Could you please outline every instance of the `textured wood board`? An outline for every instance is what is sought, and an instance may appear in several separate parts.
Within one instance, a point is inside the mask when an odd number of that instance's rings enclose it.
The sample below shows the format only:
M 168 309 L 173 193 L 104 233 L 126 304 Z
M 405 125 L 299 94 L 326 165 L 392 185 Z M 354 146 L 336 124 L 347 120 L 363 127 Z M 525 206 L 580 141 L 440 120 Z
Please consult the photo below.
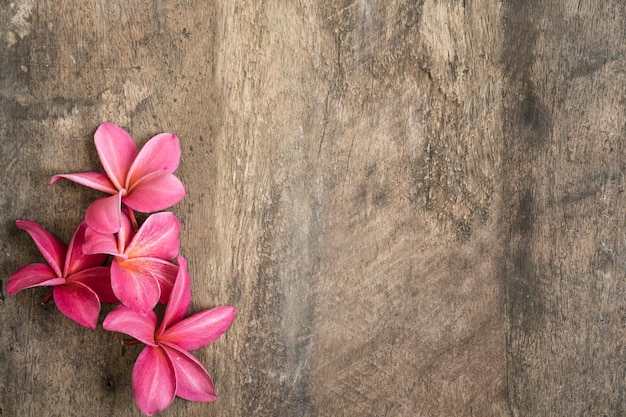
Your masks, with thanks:
M 40 306 L 43 289 L 6 296 L 6 280 L 20 265 L 41 260 L 33 244 L 12 223 L 18 218 L 37 220 L 67 241 L 95 193 L 65 182 L 47 187 L 51 174 L 98 168 L 92 137 L 97 125 L 106 119 L 126 127 L 141 144 L 154 134 L 166 130 L 180 135 L 183 154 L 179 173 L 189 195 L 173 209 L 182 222 L 181 246 L 193 279 L 193 311 L 221 304 L 235 305 L 240 312 L 231 330 L 213 346 L 195 352 L 214 378 L 220 399 L 209 405 L 176 400 L 163 415 L 295 416 L 616 415 L 624 414 L 624 229 L 623 6 L 618 2 L 511 2 L 411 1 L 302 2 L 100 1 L 87 4 L 68 1 L 18 1 L 1 5 L 0 129 L 2 152 L 2 296 L 0 300 L 0 411 L 2 415 L 139 416 L 131 395 L 130 372 L 139 347 L 121 348 L 119 335 L 83 329 L 64 318 L 52 305 Z
M 503 274 L 506 284 L 508 367 L 508 391 L 514 415 L 623 415 L 626 411 L 624 377 L 626 373 L 625 352 L 625 234 L 626 206 L 624 196 L 625 143 L 624 117 L 625 79 L 624 40 L 625 8 L 621 2 L 547 2 L 520 6 L 510 5 L 503 10 L 505 81 L 503 90 L 505 122 L 503 165 L 517 168 L 505 172 L 503 194 L 504 201 L 503 220 L 508 227 Z

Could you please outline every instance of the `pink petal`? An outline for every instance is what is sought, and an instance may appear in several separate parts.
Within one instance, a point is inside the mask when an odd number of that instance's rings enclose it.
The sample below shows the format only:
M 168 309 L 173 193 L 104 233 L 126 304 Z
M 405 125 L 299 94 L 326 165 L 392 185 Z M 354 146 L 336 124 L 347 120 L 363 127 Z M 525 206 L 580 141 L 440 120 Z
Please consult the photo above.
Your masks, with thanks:
M 85 240 L 85 231 L 89 229 L 86 222 L 81 222 L 79 226 L 76 230 L 69 245 L 65 261 L 63 277 L 67 277 L 75 272 L 94 267 L 103 265 L 106 259 L 106 255 L 102 254 L 88 254 L 83 251 L 83 247 Z
M 66 179 L 87 187 L 110 194 L 117 194 L 118 190 L 104 173 L 94 172 L 81 172 L 83 173 L 65 174 L 60 174 L 52 177 L 49 185 L 52 185 L 60 179 Z
M 147 213 L 154 212 L 166 209 L 179 202 L 185 195 L 185 191 L 184 187 L 178 178 L 173 174 L 166 172 L 157 172 L 146 175 L 132 184 L 132 188 L 128 190 L 128 194 L 123 197 L 123 203 L 139 212 Z
M 157 258 L 165 260 L 172 260 L 178 255 L 179 249 L 179 241 L 180 223 L 172 212 L 162 212 L 150 215 L 140 228 L 126 249 L 125 253 L 129 258 L 146 257 Z
M 161 294 L 159 302 L 164 303 L 168 302 L 178 270 L 178 266 L 167 261 L 155 258 L 133 258 L 132 262 L 140 263 L 153 276 L 157 279 L 160 288 Z
M 124 253 L 130 242 L 135 235 L 131 221 L 127 213 L 123 210 L 121 217 L 121 222 L 120 229 L 118 232 L 118 248 L 120 253 Z
M 95 292 L 88 287 L 78 282 L 68 283 L 69 284 L 53 287 L 53 294 L 55 302 L 58 309 L 67 317 L 81 325 L 92 329 L 96 328 L 100 307 L 99 300 Z
M 172 363 L 164 350 L 159 347 L 151 347 L 147 346 L 140 354 L 137 359 L 132 374 L 132 381 L 134 392 L 135 400 L 139 408 L 144 414 L 149 415 L 163 411 L 171 404 L 175 396 L 176 390 L 176 385 L 175 372 Z
M 177 345 L 183 349 L 189 351 L 203 347 L 217 340 L 228 328 L 234 319 L 236 312 L 235 308 L 228 306 L 222 306 L 208 310 L 204 310 L 174 324 L 165 330 L 159 338 L 159 340 Z
M 153 267 L 156 271 L 155 275 L 159 283 L 161 290 L 161 295 L 159 302 L 164 304 L 168 303 L 178 270 L 178 266 L 173 264 L 170 262 L 157 259 L 153 259 L 154 264 Z
M 120 262 L 116 258 L 111 265 L 111 284 L 114 292 L 118 299 L 125 305 L 143 315 L 148 314 L 155 306 L 160 298 L 161 292 L 159 282 L 154 274 L 154 268 L 152 263 L 134 259 Z
M 157 337 L 162 334 L 164 329 L 168 328 L 172 324 L 181 320 L 186 316 L 190 303 L 191 298 L 190 279 L 187 269 L 187 264 L 185 259 L 181 256 L 177 257 L 178 265 L 178 271 L 174 285 L 169 299 L 166 306 L 163 319 L 156 333 Z
M 128 173 L 126 187 L 131 187 L 135 182 L 149 173 L 163 171 L 171 173 L 175 171 L 179 164 L 180 156 L 181 152 L 178 137 L 169 133 L 162 133 L 155 136 L 148 141 L 139 152 L 132 165 Z
M 102 266 L 100 267 L 96 267 L 80 271 L 68 277 L 66 281 L 71 282 L 75 281 L 86 285 L 96 293 L 100 301 L 104 303 L 116 303 L 119 301 L 115 295 L 112 289 L 110 275 L 110 268 Z
M 85 231 L 85 241 L 83 247 L 83 251 L 88 254 L 99 254 L 120 255 L 117 244 L 117 241 L 114 235 L 110 233 L 105 234 L 97 232 L 90 228 Z
M 100 125 L 94 135 L 95 145 L 101 162 L 109 178 L 117 190 L 120 190 L 125 186 L 127 174 L 132 164 L 138 153 L 138 148 L 132 137 L 123 129 L 112 123 L 108 122 Z
M 7 286 L 7 291 L 10 295 L 14 295 L 18 292 L 24 289 L 41 286 L 50 286 L 61 285 L 65 283 L 65 279 L 58 276 L 47 264 L 35 263 L 22 267 L 10 276 Z
M 23 220 L 17 220 L 16 223 L 17 227 L 25 231 L 29 234 L 52 269 L 55 273 L 57 277 L 63 277 L 62 272 L 64 260 L 67 250 L 67 246 L 46 230 L 37 223 L 35 222 Z
M 87 209 L 85 216 L 85 220 L 89 227 L 100 233 L 116 233 L 120 227 L 121 193 L 115 195 L 98 199 L 93 202 Z
M 217 399 L 214 389 L 213 383 L 208 373 L 201 363 L 191 354 L 172 345 L 163 342 L 162 348 L 168 356 L 174 368 L 177 387 L 175 395 L 189 401 L 210 402 Z
M 149 346 L 156 346 L 154 339 L 154 332 L 156 324 L 156 316 L 153 311 L 146 315 L 142 315 L 131 309 L 123 305 L 118 307 L 107 315 L 103 323 L 104 330 L 119 332 L 128 335 Z

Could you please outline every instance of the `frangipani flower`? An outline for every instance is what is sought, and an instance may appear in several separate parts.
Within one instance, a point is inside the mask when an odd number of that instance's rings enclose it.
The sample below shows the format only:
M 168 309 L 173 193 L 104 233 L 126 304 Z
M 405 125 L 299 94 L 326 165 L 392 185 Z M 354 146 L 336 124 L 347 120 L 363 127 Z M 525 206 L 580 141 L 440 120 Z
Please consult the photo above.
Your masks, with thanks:
M 75 232 L 68 247 L 54 236 L 38 224 L 31 221 L 19 220 L 15 222 L 19 228 L 26 231 L 34 241 L 48 264 L 37 263 L 24 266 L 9 277 L 7 292 L 12 295 L 26 288 L 42 286 L 50 286 L 54 287 L 51 293 L 43 299 L 43 303 L 53 297 L 56 305 L 63 315 L 88 328 L 95 329 L 100 309 L 100 302 L 112 303 L 118 301 L 112 291 L 110 282 L 109 267 L 102 266 L 107 256 L 103 255 L 85 254 L 82 249 L 85 236 L 85 232 L 88 228 L 85 222 L 81 223 Z
M 86 212 L 85 219 L 89 227 L 101 233 L 115 233 L 119 230 L 121 222 L 120 213 L 122 203 L 130 209 L 129 214 L 133 217 L 132 210 L 147 213 L 159 211 L 168 208 L 181 200 L 185 194 L 184 186 L 173 173 L 179 165 L 180 147 L 178 137 L 169 133 L 161 133 L 149 140 L 140 151 L 132 137 L 123 129 L 112 123 L 108 122 L 99 126 L 94 136 L 96 150 L 106 173 L 88 172 L 56 175 L 51 178 L 50 185 L 63 178 L 112 195 L 98 199 L 89 206 Z
M 188 352 L 206 346 L 219 338 L 227 329 L 234 319 L 236 311 L 233 307 L 223 306 L 200 312 L 185 318 L 191 299 L 190 280 L 185 259 L 178 256 L 179 270 L 161 324 L 156 328 L 157 319 L 153 311 L 144 316 L 122 305 L 110 313 L 103 322 L 104 329 L 124 333 L 147 345 L 138 357 L 132 372 L 132 381 L 136 403 L 144 414 L 149 415 L 160 412 L 167 408 L 176 396 L 192 401 L 210 402 L 216 399 L 213 383 L 207 371 L 197 359 Z
M 179 268 L 170 262 L 179 254 L 179 238 L 180 224 L 172 212 L 161 212 L 150 215 L 135 234 L 132 229 L 129 218 L 123 212 L 121 226 L 116 238 L 113 234 L 101 234 L 89 228 L 85 234 L 84 252 L 89 254 L 106 253 L 114 256 L 111 266 L 111 284 L 113 291 L 119 300 L 126 306 L 143 315 L 151 311 L 159 301 L 166 302 L 168 298 Z

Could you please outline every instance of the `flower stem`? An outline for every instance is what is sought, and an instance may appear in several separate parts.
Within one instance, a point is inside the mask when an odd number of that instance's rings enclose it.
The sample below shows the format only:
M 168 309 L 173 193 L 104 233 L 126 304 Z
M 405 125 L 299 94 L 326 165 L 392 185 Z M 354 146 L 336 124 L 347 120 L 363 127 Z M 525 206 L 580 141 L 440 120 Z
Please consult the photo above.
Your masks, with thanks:
M 143 343 L 136 339 L 126 339 L 122 341 L 122 344 L 125 346 L 127 346 Z
M 126 205 L 126 210 L 129 217 L 131 221 L 134 232 L 137 232 L 138 230 L 138 224 L 134 214 L 134 210 L 127 206 Z
M 53 296 L 53 291 L 51 291 L 43 297 L 41 301 L 42 306 L 43 305 L 47 303 Z

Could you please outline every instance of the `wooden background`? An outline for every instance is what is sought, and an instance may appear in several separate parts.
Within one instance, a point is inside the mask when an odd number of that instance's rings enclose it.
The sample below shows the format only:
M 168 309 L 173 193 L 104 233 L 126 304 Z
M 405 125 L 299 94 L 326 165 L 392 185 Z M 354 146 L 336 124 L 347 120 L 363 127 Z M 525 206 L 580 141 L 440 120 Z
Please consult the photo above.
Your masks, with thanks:
M 195 352 L 214 378 L 219 399 L 210 405 L 176 400 L 163 416 L 626 416 L 626 202 L 624 191 L 626 116 L 626 3 L 620 0 L 474 1 L 448 0 L 269 1 L 133 0 L 1 0 L 0 7 L 0 167 L 1 171 L 0 416 L 138 416 L 130 385 L 131 368 L 140 346 L 121 348 L 121 335 L 84 329 L 64 318 L 53 305 L 39 305 L 45 289 L 28 290 L 11 297 L 6 294 L 7 277 L 22 265 L 42 260 L 28 236 L 13 225 L 17 218 L 37 221 L 67 241 L 96 192 L 64 182 L 48 187 L 52 174 L 100 169 L 91 136 L 105 119 L 125 127 L 141 144 L 157 133 L 170 130 L 182 139 L 182 161 L 178 173 L 189 193 L 173 210 L 182 221 L 181 245 L 193 278 L 193 311 L 224 304 L 236 306 L 239 314 L 229 332 L 215 344 Z

